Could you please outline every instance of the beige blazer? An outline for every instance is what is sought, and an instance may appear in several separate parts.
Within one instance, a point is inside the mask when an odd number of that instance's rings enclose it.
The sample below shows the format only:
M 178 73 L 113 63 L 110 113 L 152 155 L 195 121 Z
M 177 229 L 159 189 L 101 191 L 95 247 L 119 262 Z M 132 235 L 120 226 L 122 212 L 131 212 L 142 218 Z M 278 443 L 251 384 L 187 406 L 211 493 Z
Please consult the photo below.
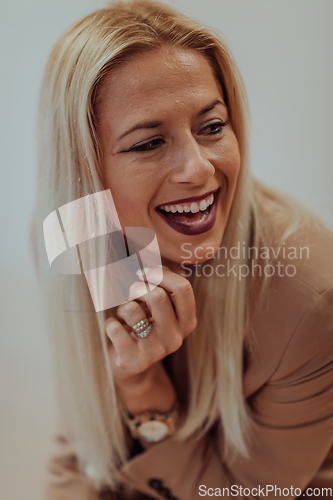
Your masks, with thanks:
M 263 307 L 256 313 L 246 334 L 251 336 L 251 352 L 245 352 L 244 392 L 255 427 L 250 452 L 250 458 L 226 462 L 222 460 L 223 434 L 218 424 L 215 431 L 198 440 L 190 439 L 183 444 L 169 438 L 129 460 L 119 473 L 124 487 L 118 496 L 111 492 L 97 493 L 77 470 L 75 453 L 61 435 L 56 436 L 58 451 L 50 460 L 44 500 L 153 499 L 195 500 L 200 498 L 222 496 L 224 488 L 229 488 L 229 497 L 241 492 L 240 486 L 248 488 L 242 495 L 250 498 L 266 496 L 288 498 L 296 498 L 295 487 L 305 492 L 307 487 L 333 487 L 333 236 L 313 227 L 308 239 L 291 237 L 284 247 L 309 247 L 309 258 L 297 259 L 277 259 L 282 263 L 295 265 L 297 270 L 295 277 L 273 275 Z M 178 385 L 182 384 L 181 365 L 174 354 L 173 368 Z M 279 490 L 270 491 L 270 486 L 289 489 L 279 495 Z M 322 490 L 315 490 L 316 498 L 327 498 Z

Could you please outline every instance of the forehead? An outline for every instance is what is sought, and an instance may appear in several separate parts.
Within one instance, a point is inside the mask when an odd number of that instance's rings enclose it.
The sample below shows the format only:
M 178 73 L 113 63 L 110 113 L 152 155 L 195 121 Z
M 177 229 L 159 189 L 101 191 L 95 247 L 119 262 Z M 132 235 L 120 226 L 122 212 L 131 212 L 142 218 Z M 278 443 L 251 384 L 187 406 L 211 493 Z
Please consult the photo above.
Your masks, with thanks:
M 187 49 L 171 47 L 161 47 L 160 49 L 137 55 L 130 60 L 111 70 L 102 83 L 98 101 L 98 114 L 102 117 L 104 113 L 112 110 L 113 115 L 121 114 L 124 119 L 129 112 L 139 114 L 143 112 L 158 111 L 162 113 L 169 108 L 174 109 L 181 106 L 194 106 L 196 101 L 198 107 L 215 98 L 222 98 L 220 87 L 205 56 L 192 49 Z

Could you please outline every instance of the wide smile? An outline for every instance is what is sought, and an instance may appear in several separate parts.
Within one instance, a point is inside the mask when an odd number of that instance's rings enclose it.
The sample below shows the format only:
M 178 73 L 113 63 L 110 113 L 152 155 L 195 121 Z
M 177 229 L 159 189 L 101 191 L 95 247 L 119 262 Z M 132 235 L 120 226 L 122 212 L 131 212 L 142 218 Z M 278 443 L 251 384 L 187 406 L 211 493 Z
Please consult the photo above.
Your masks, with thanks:
M 200 196 L 179 200 L 160 205 L 155 208 L 160 217 L 171 227 L 178 232 L 187 235 L 197 235 L 205 232 L 211 229 L 215 223 L 216 217 L 219 193 L 220 193 L 220 188 Z

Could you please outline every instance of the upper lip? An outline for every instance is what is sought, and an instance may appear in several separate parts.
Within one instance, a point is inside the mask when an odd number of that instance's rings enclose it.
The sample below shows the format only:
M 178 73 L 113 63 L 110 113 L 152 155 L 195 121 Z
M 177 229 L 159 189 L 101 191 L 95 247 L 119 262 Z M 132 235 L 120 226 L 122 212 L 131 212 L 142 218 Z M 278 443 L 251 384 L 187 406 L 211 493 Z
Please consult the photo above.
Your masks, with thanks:
M 215 193 L 218 191 L 219 187 L 218 188 L 200 195 L 187 198 L 180 199 L 169 202 L 169 201 L 158 205 L 156 208 L 158 208 L 164 205 L 174 205 L 182 203 L 189 203 L 201 201 L 203 199 L 204 199 L 210 195 Z

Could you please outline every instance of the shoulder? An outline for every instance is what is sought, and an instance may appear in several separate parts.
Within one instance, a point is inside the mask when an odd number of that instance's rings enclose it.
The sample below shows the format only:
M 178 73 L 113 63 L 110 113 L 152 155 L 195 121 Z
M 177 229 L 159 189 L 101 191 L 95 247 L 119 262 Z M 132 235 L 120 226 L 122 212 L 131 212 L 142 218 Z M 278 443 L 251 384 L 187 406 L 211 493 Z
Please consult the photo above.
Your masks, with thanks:
M 268 271 L 272 275 L 274 267 L 274 274 L 269 281 L 266 296 L 266 307 L 279 313 L 289 311 L 289 320 L 295 316 L 295 320 L 312 306 L 320 296 L 333 289 L 333 233 L 314 218 L 304 223 L 303 227 L 285 239 L 278 247 L 270 249 L 271 267 Z
M 253 314 L 246 336 L 247 346 L 247 393 L 257 389 L 277 374 L 291 372 L 301 365 L 309 365 L 309 360 L 313 360 L 314 368 L 324 364 L 333 363 L 333 234 L 313 217 L 306 221 L 300 230 L 286 238 L 280 247 L 276 248 L 272 264 L 275 272 L 268 282 L 263 301 Z
M 333 287 L 333 233 L 325 227 L 318 223 L 314 217 L 312 225 L 310 220 L 305 226 L 304 230 L 292 236 L 285 242 L 291 250 L 290 255 L 287 257 L 289 262 L 295 261 L 294 264 L 296 270 L 294 280 L 299 287 L 311 288 L 318 296 Z M 291 284 L 295 284 L 292 280 Z
M 303 284 L 304 288 L 311 288 L 313 292 L 319 294 L 333 286 L 333 232 L 314 214 L 309 209 L 287 195 L 276 192 L 256 182 L 254 186 L 255 198 L 255 219 L 260 228 L 257 237 L 257 241 L 262 241 L 261 245 L 268 245 L 269 256 L 276 266 L 281 263 L 280 273 L 277 268 L 272 281 L 274 287 L 287 288 Z M 287 271 L 286 266 L 290 266 Z

